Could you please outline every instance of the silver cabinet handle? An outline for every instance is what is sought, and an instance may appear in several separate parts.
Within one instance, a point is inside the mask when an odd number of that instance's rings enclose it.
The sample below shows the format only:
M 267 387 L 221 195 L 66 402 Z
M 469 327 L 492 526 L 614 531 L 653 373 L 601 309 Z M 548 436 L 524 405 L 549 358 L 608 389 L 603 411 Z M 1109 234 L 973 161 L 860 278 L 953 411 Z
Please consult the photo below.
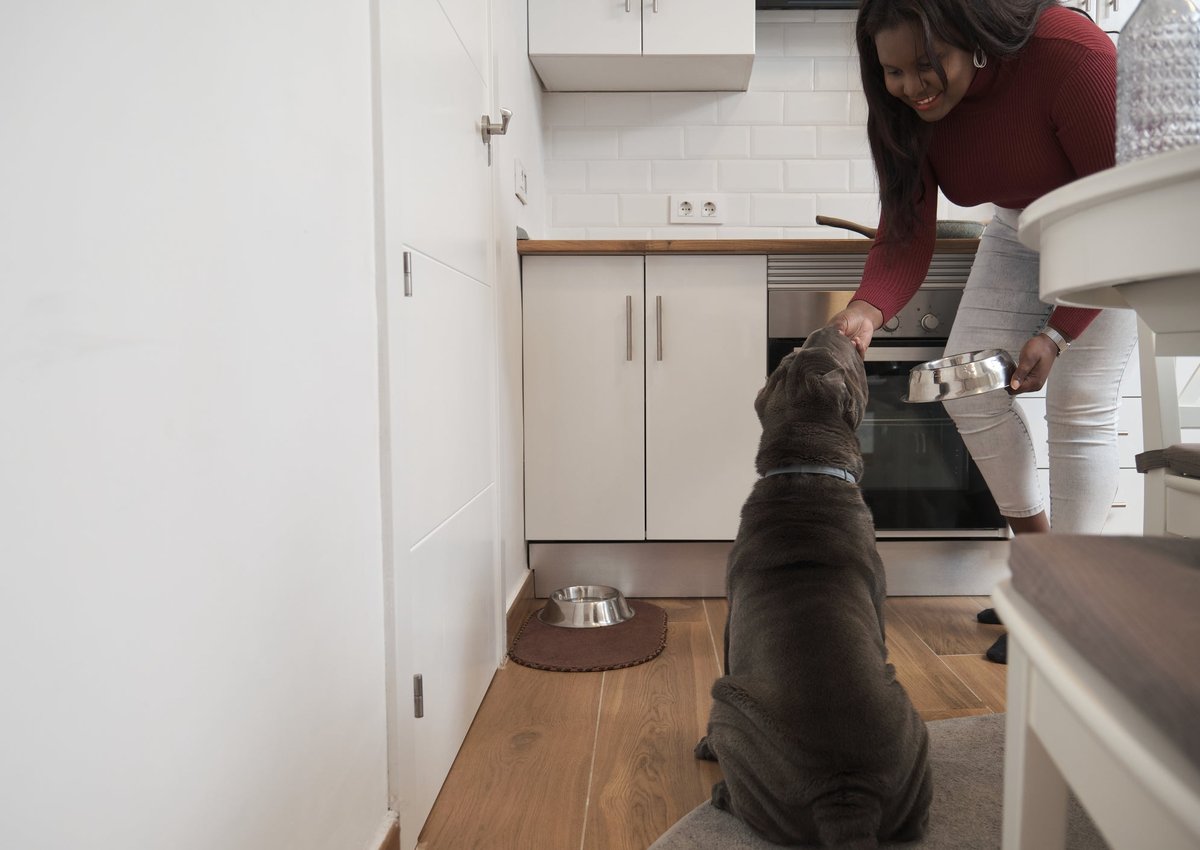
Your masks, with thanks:
M 657 361 L 663 361 L 663 328 L 662 321 L 663 317 L 662 296 L 658 295 L 656 298 L 656 318 L 657 340 Z
M 633 320 L 632 295 L 626 295 L 626 328 L 627 332 L 626 347 L 626 361 L 633 361 L 633 347 L 632 330 Z
M 628 14 L 632 11 L 632 0 L 626 0 L 625 6 L 625 10 Z
M 404 297 L 412 297 L 413 293 L 412 284 L 412 265 L 411 252 L 405 251 L 403 254 L 403 293 Z
M 1111 505 L 1112 508 L 1127 508 L 1129 503 L 1125 502 L 1116 502 Z
M 659 0 L 653 0 L 653 13 L 657 14 L 659 11 Z
M 1131 434 L 1130 433 L 1129 431 L 1118 431 L 1117 434 L 1120 437 L 1127 437 Z

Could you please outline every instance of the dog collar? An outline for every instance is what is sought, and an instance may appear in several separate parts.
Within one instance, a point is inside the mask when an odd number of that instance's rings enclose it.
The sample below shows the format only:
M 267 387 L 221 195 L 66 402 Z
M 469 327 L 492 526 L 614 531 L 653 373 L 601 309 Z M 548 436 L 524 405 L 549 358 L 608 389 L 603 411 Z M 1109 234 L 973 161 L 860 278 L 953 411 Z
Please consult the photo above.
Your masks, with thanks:
M 841 479 L 853 483 L 858 483 L 855 475 L 847 470 L 829 466 L 809 464 L 797 464 L 776 468 L 764 474 L 763 478 L 775 475 L 791 473 L 810 474 L 822 474 Z

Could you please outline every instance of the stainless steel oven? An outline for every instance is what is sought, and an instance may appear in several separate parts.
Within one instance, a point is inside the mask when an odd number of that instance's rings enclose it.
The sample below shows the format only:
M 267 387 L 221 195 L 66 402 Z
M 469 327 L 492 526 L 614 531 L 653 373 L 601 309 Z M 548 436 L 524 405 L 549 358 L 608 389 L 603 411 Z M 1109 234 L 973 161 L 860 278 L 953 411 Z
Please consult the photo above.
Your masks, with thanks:
M 870 395 L 867 411 L 858 433 L 864 454 L 865 468 L 862 487 L 880 538 L 1007 539 L 1007 526 L 948 414 L 940 403 L 904 404 L 909 369 L 917 363 L 941 357 L 973 256 L 969 254 L 936 254 L 929 276 L 910 304 L 875 334 L 865 362 Z M 768 371 L 773 370 L 781 359 L 848 303 L 861 276 L 864 255 L 773 255 L 768 258 Z

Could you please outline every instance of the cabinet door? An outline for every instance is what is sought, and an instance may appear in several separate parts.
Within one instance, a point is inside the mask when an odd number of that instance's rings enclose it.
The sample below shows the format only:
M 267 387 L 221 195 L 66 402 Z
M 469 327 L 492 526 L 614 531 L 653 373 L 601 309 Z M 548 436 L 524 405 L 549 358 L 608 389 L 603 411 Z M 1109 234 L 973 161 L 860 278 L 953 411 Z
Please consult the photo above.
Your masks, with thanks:
M 646 405 L 646 487 L 648 539 L 726 540 L 735 538 L 742 505 L 756 477 L 754 462 L 762 430 L 752 404 L 766 377 L 766 260 L 764 256 L 651 256 L 646 258 Z
M 523 264 L 526 538 L 533 540 L 639 540 L 645 537 L 643 257 L 526 257 Z
M 642 49 L 641 0 L 630 0 L 626 3 L 619 0 L 528 0 L 528 50 L 530 54 L 611 55 L 641 55 Z
M 658 55 L 755 54 L 755 3 L 751 0 L 640 0 L 642 7 L 642 39 L 641 52 L 648 56 Z

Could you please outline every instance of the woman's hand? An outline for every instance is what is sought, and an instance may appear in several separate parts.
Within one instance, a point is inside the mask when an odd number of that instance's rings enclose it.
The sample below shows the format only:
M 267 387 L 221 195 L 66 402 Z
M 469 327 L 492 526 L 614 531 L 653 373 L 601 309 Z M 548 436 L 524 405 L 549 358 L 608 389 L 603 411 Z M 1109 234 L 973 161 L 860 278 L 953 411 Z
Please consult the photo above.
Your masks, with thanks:
M 1036 391 L 1043 387 L 1059 353 L 1058 348 L 1053 341 L 1046 336 L 1039 333 L 1027 341 L 1020 352 L 1019 359 L 1010 382 L 1009 392 L 1013 395 Z
M 828 325 L 837 328 L 842 335 L 848 337 L 854 344 L 860 355 L 864 357 L 874 332 L 883 322 L 883 314 L 879 309 L 864 301 L 852 301 L 848 306 L 830 319 Z

